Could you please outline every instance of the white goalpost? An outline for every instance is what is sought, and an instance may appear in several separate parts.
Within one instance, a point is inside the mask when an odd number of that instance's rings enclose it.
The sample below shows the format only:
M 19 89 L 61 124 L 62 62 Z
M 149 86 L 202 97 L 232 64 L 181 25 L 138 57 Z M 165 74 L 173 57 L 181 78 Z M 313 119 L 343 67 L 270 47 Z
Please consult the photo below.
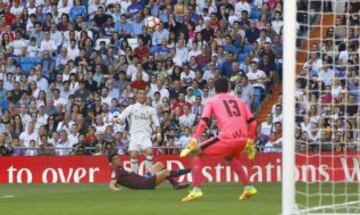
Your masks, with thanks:
M 283 55 L 283 128 L 282 177 L 282 214 L 286 215 L 299 214 L 360 214 L 360 69 L 360 0 L 284 0 Z M 299 20 L 299 14 L 305 15 L 306 19 Z
M 283 57 L 283 106 L 284 111 L 283 119 L 295 119 L 295 83 L 296 55 L 295 57 L 296 49 L 296 0 L 288 0 L 284 2 L 284 17 L 283 42 L 284 46 Z M 282 181 L 282 213 L 285 215 L 289 215 L 293 214 L 295 207 L 295 134 L 295 120 L 283 120 L 283 127 L 286 128 L 286 132 L 283 132 L 283 142 L 287 144 L 283 144 L 282 163 L 282 174 L 283 172 Z
M 293 214 L 295 207 L 295 137 L 295 121 L 286 119 L 295 119 L 295 98 L 294 96 L 295 92 L 296 58 L 296 10 L 296 0 L 286 0 L 284 3 L 284 12 L 283 43 L 284 50 L 283 51 L 283 109 L 285 110 L 283 113 L 283 127 L 286 128 L 286 132 L 283 132 L 283 142 L 287 144 L 283 144 L 282 163 L 282 214 L 287 215 Z

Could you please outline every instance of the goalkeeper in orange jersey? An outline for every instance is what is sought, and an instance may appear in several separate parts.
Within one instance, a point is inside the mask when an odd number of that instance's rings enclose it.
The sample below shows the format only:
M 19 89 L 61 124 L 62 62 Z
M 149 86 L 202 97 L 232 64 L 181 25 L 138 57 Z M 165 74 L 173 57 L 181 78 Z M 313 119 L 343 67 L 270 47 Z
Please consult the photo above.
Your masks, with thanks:
M 228 93 L 229 83 L 226 78 L 219 78 L 215 83 L 215 91 L 218 94 L 208 100 L 204 107 L 203 113 L 192 140 L 185 149 L 181 152 L 180 156 L 184 157 L 190 154 L 194 155 L 192 167 L 193 189 L 182 201 L 185 202 L 201 198 L 203 194 L 200 188 L 201 182 L 201 176 L 202 164 L 199 155 L 210 156 L 223 157 L 227 159 L 231 159 L 231 165 L 234 170 L 239 176 L 241 181 L 245 187 L 243 193 L 240 197 L 240 200 L 245 200 L 256 194 L 257 190 L 251 184 L 243 169 L 241 168 L 239 158 L 244 151 L 246 151 L 250 160 L 254 159 L 256 151 L 254 144 L 254 140 L 256 133 L 256 121 L 251 112 L 245 103 L 237 97 Z M 215 117 L 220 132 L 218 136 L 209 139 L 198 144 L 198 140 L 210 121 L 211 117 Z

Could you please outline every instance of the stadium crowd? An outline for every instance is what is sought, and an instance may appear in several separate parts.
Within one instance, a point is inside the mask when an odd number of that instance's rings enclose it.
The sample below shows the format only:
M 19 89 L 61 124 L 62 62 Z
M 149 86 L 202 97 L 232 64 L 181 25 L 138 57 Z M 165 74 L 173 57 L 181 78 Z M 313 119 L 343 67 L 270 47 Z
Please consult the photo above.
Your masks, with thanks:
M 359 69 L 360 63 L 359 59 L 360 51 L 359 47 L 360 37 L 360 2 L 356 2 L 345 5 L 345 10 L 338 13 L 335 17 L 335 26 L 331 27 L 326 27 L 326 33 L 324 38 L 318 38 L 321 42 L 311 44 L 310 51 L 307 61 L 302 66 L 301 70 L 298 74 L 296 81 L 296 130 L 297 150 L 301 152 L 312 152 L 327 151 L 338 152 L 356 150 L 360 149 L 360 137 L 359 132 L 360 120 L 359 116 L 360 88 Z M 273 114 L 267 115 L 267 121 L 262 123 L 260 127 L 260 135 L 259 142 L 271 147 L 268 151 L 277 151 L 281 150 L 280 136 L 276 128 L 281 132 L 281 123 L 276 122 L 275 127 L 275 132 L 271 131 L 271 122 L 279 120 L 278 115 L 281 108 L 280 103 L 273 106 Z M 306 46 L 302 51 L 309 50 Z
M 0 154 L 23 155 L 39 155 L 102 154 L 115 150 L 120 154 L 126 154 L 127 138 L 126 125 L 112 123 L 125 107 L 134 103 L 137 90 L 145 89 L 148 96 L 146 104 L 156 108 L 162 129 L 162 141 L 154 140 L 155 151 L 159 154 L 176 154 L 189 141 L 193 129 L 202 112 L 202 108 L 207 99 L 215 94 L 213 80 L 223 75 L 232 81 L 231 92 L 244 100 L 254 112 L 258 112 L 264 99 L 281 80 L 282 54 L 282 0 L 142 0 L 0 0 L 0 105 L 1 109 L 0 136 Z M 261 129 L 262 144 L 276 140 L 281 141 L 281 104 L 277 104 L 266 123 L 271 124 L 269 138 L 265 137 L 263 123 Z M 161 23 L 154 29 L 144 26 L 144 19 L 150 16 L 160 17 Z M 214 121 L 202 138 L 207 138 L 218 133 Z M 282 147 L 280 143 L 271 147 L 276 150 Z M 311 61 L 305 65 L 311 66 L 315 64 Z

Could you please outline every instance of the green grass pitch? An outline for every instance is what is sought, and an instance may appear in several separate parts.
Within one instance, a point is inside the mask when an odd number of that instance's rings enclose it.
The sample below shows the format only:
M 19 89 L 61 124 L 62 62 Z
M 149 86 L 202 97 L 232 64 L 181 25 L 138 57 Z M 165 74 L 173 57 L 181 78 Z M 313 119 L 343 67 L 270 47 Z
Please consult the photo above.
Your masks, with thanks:
M 255 184 L 260 194 L 246 201 L 239 201 L 238 198 L 243 190 L 241 184 L 203 184 L 204 197 L 200 200 L 182 204 L 181 199 L 187 194 L 188 190 L 172 190 L 168 184 L 162 185 L 155 190 L 151 191 L 139 191 L 124 189 L 118 192 L 113 192 L 108 189 L 107 184 L 39 184 L 21 185 L 17 184 L 13 185 L 0 185 L 0 207 L 2 212 L 7 215 L 113 215 L 117 214 L 124 215 L 160 215 L 164 214 L 169 215 L 187 214 L 198 215 L 239 215 L 243 214 L 250 215 L 259 215 L 264 214 L 268 215 L 280 213 L 281 203 L 281 183 Z M 14 197 L 10 198 L 4 197 L 9 195 Z

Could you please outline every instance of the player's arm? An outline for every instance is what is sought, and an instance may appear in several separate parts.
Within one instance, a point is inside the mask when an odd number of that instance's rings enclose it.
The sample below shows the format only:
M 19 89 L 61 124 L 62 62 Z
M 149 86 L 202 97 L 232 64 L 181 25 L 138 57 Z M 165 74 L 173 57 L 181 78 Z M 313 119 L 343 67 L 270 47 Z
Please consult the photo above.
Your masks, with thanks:
M 117 123 L 124 124 L 127 117 L 131 114 L 132 110 L 132 106 L 129 106 L 124 109 L 116 120 Z
M 213 111 L 211 110 L 213 110 L 212 106 L 210 102 L 207 102 L 204 106 L 203 112 L 201 118 L 193 135 L 193 138 L 198 139 L 200 138 L 203 131 L 207 128 L 210 123 L 211 116 Z
M 162 132 L 161 134 L 162 130 L 160 126 L 156 126 L 156 130 L 157 134 L 156 135 L 156 139 L 158 142 L 162 142 Z
M 256 136 L 257 127 L 257 123 L 256 120 L 248 106 L 247 107 L 246 103 L 242 102 L 242 104 L 246 121 L 247 121 L 248 127 L 248 134 L 250 139 L 255 140 Z
M 274 142 L 273 145 L 273 146 L 278 148 L 282 148 L 282 138 L 280 138 Z
M 248 121 L 248 130 L 249 138 L 252 138 L 250 139 L 255 140 L 256 137 L 257 123 L 254 117 Z
M 151 113 L 151 118 L 152 122 L 156 129 L 157 134 L 156 136 L 158 139 L 161 138 L 161 133 L 162 131 L 158 117 L 156 113 L 156 111 L 153 107 Z
M 109 188 L 114 191 L 119 191 L 122 190 L 118 187 L 117 180 L 116 179 L 112 179 L 109 184 Z

